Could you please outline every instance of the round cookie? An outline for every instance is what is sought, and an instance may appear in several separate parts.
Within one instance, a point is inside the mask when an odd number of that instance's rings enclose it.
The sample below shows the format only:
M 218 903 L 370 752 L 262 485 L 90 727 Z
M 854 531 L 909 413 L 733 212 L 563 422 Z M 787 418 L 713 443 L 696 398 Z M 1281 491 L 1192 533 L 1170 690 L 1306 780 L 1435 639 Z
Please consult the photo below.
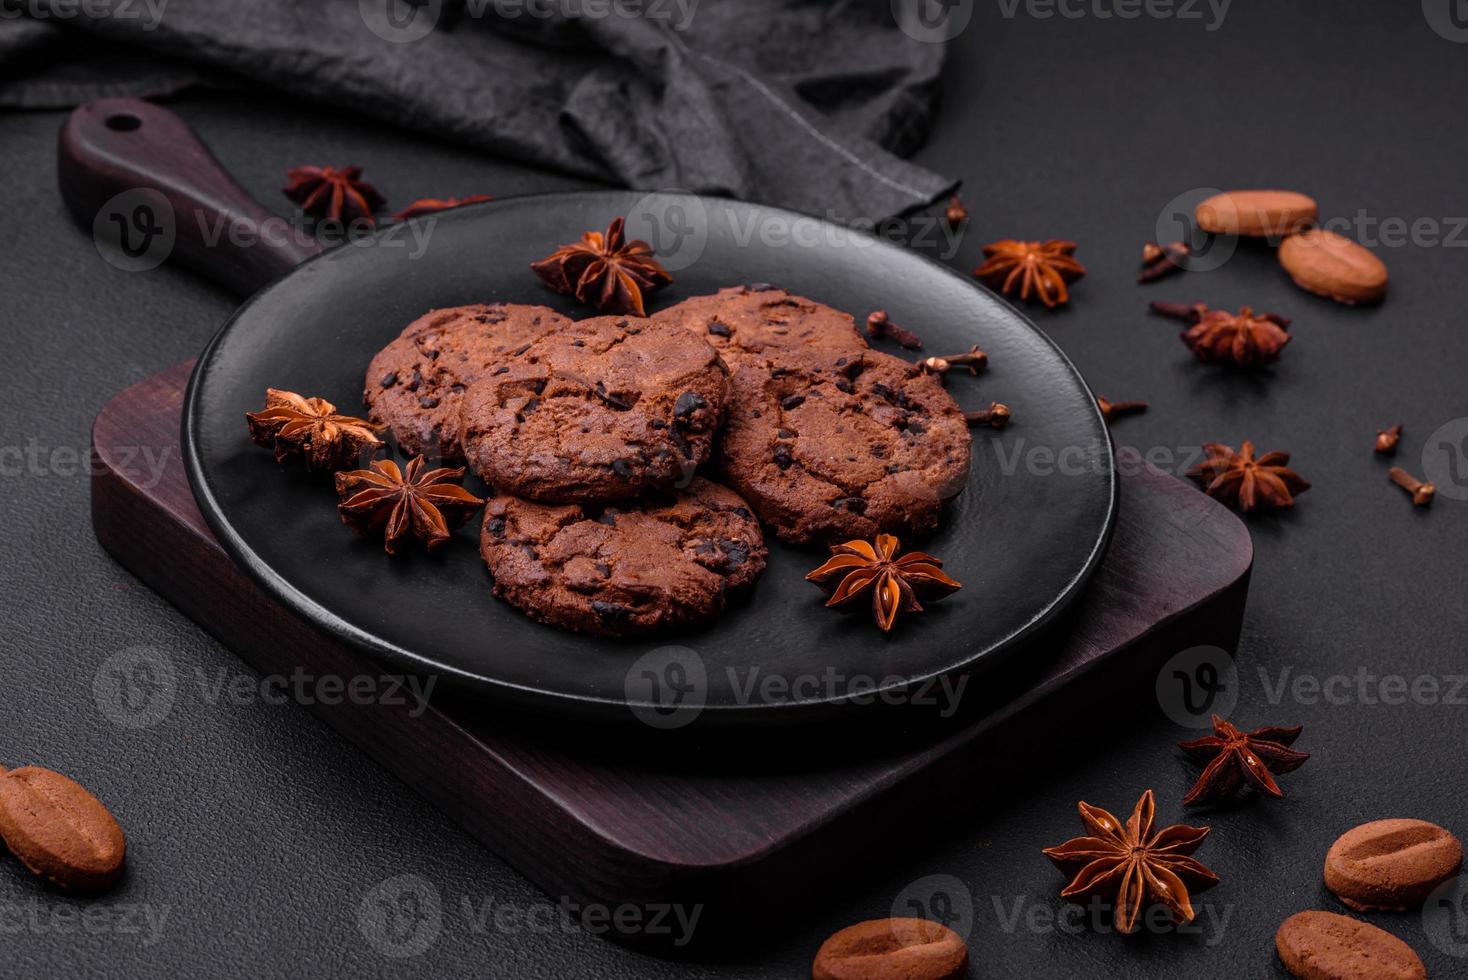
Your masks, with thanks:
M 538 621 L 576 631 L 606 636 L 632 636 L 710 621 L 724 609 L 727 591 L 750 585 L 765 568 L 767 552 L 758 522 L 738 494 L 698 476 L 684 492 L 619 508 L 536 503 L 504 495 L 489 500 L 481 533 L 481 554 L 494 577 L 494 594 Z
M 572 322 L 547 307 L 495 303 L 434 310 L 415 321 L 374 357 L 367 372 L 363 397 L 371 420 L 390 427 L 403 451 L 456 462 L 463 459 L 459 438 L 461 394 L 469 385 L 497 369 L 512 352 Z
M 460 442 L 470 467 L 497 491 L 535 500 L 563 503 L 590 503 L 634 499 L 649 490 L 670 490 L 685 483 L 711 453 L 713 437 L 723 416 L 729 371 L 709 344 L 690 339 L 682 329 L 658 320 L 600 317 L 572 323 L 515 352 L 493 374 L 469 388 L 462 401 Z
M 728 424 L 722 441 L 720 462 L 730 484 L 748 499 L 756 512 L 782 539 L 797 543 L 871 537 L 877 533 L 926 533 L 937 528 L 943 505 L 965 487 L 971 461 L 971 440 L 965 417 L 939 380 L 900 358 L 869 350 L 846 354 L 830 353 L 783 354 L 777 359 L 747 359 L 732 377 Z
M 831 350 L 844 352 L 863 349 L 868 346 L 852 317 L 841 311 L 769 285 L 747 285 L 721 289 L 717 294 L 693 297 L 658 313 L 659 318 L 674 320 L 686 329 L 710 342 L 733 369 L 747 356 L 787 351 Z

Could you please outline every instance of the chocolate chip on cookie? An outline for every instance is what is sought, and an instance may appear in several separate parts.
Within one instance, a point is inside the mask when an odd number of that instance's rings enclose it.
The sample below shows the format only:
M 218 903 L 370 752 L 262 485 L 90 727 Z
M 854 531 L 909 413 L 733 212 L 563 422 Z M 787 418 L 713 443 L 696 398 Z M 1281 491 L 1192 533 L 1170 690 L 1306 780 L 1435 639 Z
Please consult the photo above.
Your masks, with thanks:
M 432 311 L 409 325 L 402 334 L 374 357 L 367 372 L 364 397 L 372 421 L 390 426 L 404 452 L 452 461 L 463 460 L 458 438 L 460 397 L 469 385 L 504 368 L 511 354 L 571 321 L 546 307 L 505 304 L 456 307 Z
M 708 458 L 726 401 L 727 369 L 711 346 L 658 319 L 603 317 L 571 323 L 512 354 L 506 371 L 496 373 L 468 390 L 462 402 L 460 442 L 472 469 L 499 492 L 541 501 L 591 503 L 630 499 L 650 490 L 670 490 L 687 482 L 696 467 Z
M 734 369 L 746 355 L 773 353 L 779 351 L 821 350 L 850 351 L 867 348 L 866 342 L 849 314 L 778 288 L 762 285 L 724 288 L 714 295 L 692 297 L 663 311 L 658 317 L 675 321 L 694 334 L 708 340 Z
M 796 542 L 870 537 L 879 532 L 899 534 L 926 533 L 937 528 L 942 506 L 965 487 L 970 466 L 971 440 L 963 414 L 937 378 L 921 373 L 915 365 L 880 352 L 870 351 L 782 353 L 776 358 L 745 358 L 731 380 L 728 420 L 719 460 L 730 484 L 749 500 L 759 516 L 784 540 Z
M 504 495 L 489 500 L 481 534 L 481 553 L 494 578 L 494 593 L 535 620 L 571 630 L 605 636 L 632 636 L 710 621 L 724 609 L 728 591 L 750 585 L 765 568 L 767 554 L 759 524 L 742 498 L 727 488 L 697 476 L 677 497 L 656 496 L 624 507 L 540 504 Z

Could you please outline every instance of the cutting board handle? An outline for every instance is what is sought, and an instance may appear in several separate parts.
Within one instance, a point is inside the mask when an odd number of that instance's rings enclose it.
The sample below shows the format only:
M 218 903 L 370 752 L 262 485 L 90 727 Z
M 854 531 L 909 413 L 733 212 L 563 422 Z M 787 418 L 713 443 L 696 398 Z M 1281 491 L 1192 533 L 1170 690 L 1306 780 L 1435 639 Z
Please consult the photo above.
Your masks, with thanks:
M 270 213 L 235 181 L 180 117 L 164 108 L 137 98 L 106 98 L 85 103 L 74 110 L 63 125 L 59 138 L 58 175 L 61 194 L 77 221 L 90 229 L 109 263 L 140 271 L 174 259 L 241 295 L 249 295 L 324 249 L 300 225 Z

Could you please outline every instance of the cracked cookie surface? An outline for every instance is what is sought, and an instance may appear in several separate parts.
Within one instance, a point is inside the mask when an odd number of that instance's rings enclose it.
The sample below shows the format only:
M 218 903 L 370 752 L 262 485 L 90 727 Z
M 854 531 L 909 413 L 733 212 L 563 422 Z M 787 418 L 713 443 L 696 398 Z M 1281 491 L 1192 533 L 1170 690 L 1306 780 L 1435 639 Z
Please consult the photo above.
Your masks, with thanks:
M 723 611 L 728 591 L 748 586 L 764 571 L 767 555 L 760 526 L 743 499 L 729 489 L 698 476 L 678 496 L 653 498 L 624 508 L 536 503 L 507 495 L 489 500 L 481 532 L 481 554 L 494 578 L 493 593 L 537 621 L 580 632 L 606 636 L 632 636 L 707 622 Z
M 659 313 L 659 317 L 675 321 L 695 335 L 702 337 L 714 346 L 734 370 L 746 356 L 789 351 L 831 350 L 843 352 L 864 349 L 868 346 L 852 317 L 844 312 L 766 284 L 723 288 L 716 294 L 687 299 Z
M 714 434 L 723 418 L 729 371 L 711 346 L 658 319 L 599 317 L 568 324 L 518 351 L 464 394 L 460 438 L 468 464 L 497 491 L 535 500 L 564 503 L 590 503 L 634 499 L 649 490 L 670 490 L 685 483 L 710 454 Z
M 971 458 L 971 438 L 962 412 L 937 378 L 921 373 L 913 363 L 868 349 L 853 353 L 782 353 L 774 358 L 744 360 L 732 377 L 728 422 L 721 445 L 720 461 L 725 477 L 781 539 L 797 543 L 868 538 L 877 533 L 927 533 L 937 528 L 943 504 L 960 492 L 967 482 Z
M 389 426 L 405 452 L 457 462 L 464 458 L 459 440 L 461 398 L 467 387 L 501 366 L 512 352 L 572 322 L 549 308 L 514 304 L 486 304 L 434 310 L 415 321 L 372 359 L 365 380 L 364 400 L 371 421 Z

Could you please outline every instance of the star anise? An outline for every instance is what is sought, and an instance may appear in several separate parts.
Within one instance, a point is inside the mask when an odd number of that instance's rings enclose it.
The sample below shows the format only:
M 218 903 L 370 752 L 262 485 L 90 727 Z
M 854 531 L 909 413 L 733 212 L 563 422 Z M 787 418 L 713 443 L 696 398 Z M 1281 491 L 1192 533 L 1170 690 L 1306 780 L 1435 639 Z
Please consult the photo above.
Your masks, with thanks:
M 488 195 L 477 194 L 459 198 L 449 198 L 445 199 L 427 198 L 416 200 L 401 211 L 394 215 L 395 220 L 400 221 L 467 205 L 491 201 L 492 197 Z
M 1291 338 L 1286 329 L 1290 323 L 1289 319 L 1274 313 L 1257 313 L 1245 306 L 1237 314 L 1222 310 L 1211 310 L 1202 303 L 1189 305 L 1155 302 L 1151 304 L 1152 312 L 1184 320 L 1192 325 L 1179 336 L 1200 361 L 1214 363 L 1229 363 L 1245 367 L 1269 363 L 1276 361 Z
M 987 260 L 973 271 L 974 276 L 1007 295 L 1018 293 L 1018 298 L 1024 302 L 1036 298 L 1049 309 L 1069 301 L 1067 284 L 1085 275 L 1086 269 L 1072 257 L 1078 245 L 1073 242 L 1058 240 L 1028 242 L 1013 240 L 1001 240 L 985 246 L 982 250 Z
M 1108 811 L 1080 801 L 1078 811 L 1089 834 L 1042 851 L 1060 870 L 1073 877 L 1060 896 L 1066 898 L 1081 896 L 1115 896 L 1114 919 L 1118 932 L 1134 933 L 1148 898 L 1168 907 L 1177 923 L 1189 923 L 1194 917 L 1189 891 L 1201 891 L 1218 883 L 1219 879 L 1212 871 L 1190 856 L 1199 846 L 1211 828 L 1173 825 L 1153 833 L 1155 806 L 1153 791 L 1149 789 L 1141 796 L 1125 826 Z
M 1290 456 L 1283 452 L 1269 452 L 1255 459 L 1253 442 L 1245 441 L 1237 452 L 1232 447 L 1219 443 L 1205 443 L 1203 449 L 1207 455 L 1203 462 L 1189 470 L 1188 475 L 1203 484 L 1206 493 L 1246 513 L 1257 508 L 1281 508 L 1293 506 L 1295 496 L 1310 488 L 1310 484 L 1287 466 Z
M 1309 755 L 1289 748 L 1304 728 L 1264 727 L 1247 734 L 1216 714 L 1212 716 L 1214 735 L 1178 743 L 1191 757 L 1207 764 L 1195 785 L 1183 800 L 1185 806 L 1203 805 L 1230 797 L 1247 782 L 1264 795 L 1278 799 L 1284 796 L 1271 774 L 1293 772 L 1309 759 Z
M 309 470 L 334 470 L 360 461 L 364 454 L 375 455 L 384 445 L 377 435 L 381 427 L 363 419 L 339 414 L 333 404 L 320 398 L 307 398 L 295 393 L 276 389 L 267 389 L 264 409 L 246 415 L 251 439 L 257 444 L 274 450 L 278 462 L 301 456 Z
M 670 284 L 673 278 L 653 256 L 651 247 L 643 240 L 626 241 L 624 235 L 624 217 L 617 217 L 604 233 L 588 230 L 579 242 L 562 246 L 549 256 L 532 264 L 532 268 L 545 284 L 558 292 L 575 295 L 578 300 L 609 314 L 628 314 L 645 317 L 644 294 Z
M 374 212 L 385 204 L 385 200 L 373 186 L 361 180 L 361 168 L 353 166 L 339 169 L 331 167 L 301 166 L 288 171 L 288 185 L 282 189 L 288 198 L 296 202 L 309 214 L 336 221 L 349 221 L 359 218 L 375 224 Z
M 464 524 L 485 502 L 457 484 L 466 471 L 462 468 L 439 468 L 425 471 L 425 457 L 419 456 L 408 462 L 405 473 L 392 459 L 374 460 L 369 469 L 340 472 L 335 476 L 336 488 L 341 500 L 338 508 L 343 522 L 365 537 L 383 536 L 385 552 L 395 554 L 398 546 L 410 537 L 422 538 L 428 551 L 432 552 L 449 540 L 454 529 Z
M 837 606 L 855 600 L 871 586 L 873 609 L 877 623 L 884 632 L 891 631 L 900 611 L 919 612 L 923 609 L 916 595 L 921 592 L 925 598 L 938 599 L 960 589 L 962 585 L 941 571 L 942 561 L 928 554 L 915 551 L 896 558 L 900 542 L 894 535 L 878 534 L 874 544 L 858 539 L 830 547 L 834 557 L 805 577 L 825 589 L 838 582 L 826 605 Z

